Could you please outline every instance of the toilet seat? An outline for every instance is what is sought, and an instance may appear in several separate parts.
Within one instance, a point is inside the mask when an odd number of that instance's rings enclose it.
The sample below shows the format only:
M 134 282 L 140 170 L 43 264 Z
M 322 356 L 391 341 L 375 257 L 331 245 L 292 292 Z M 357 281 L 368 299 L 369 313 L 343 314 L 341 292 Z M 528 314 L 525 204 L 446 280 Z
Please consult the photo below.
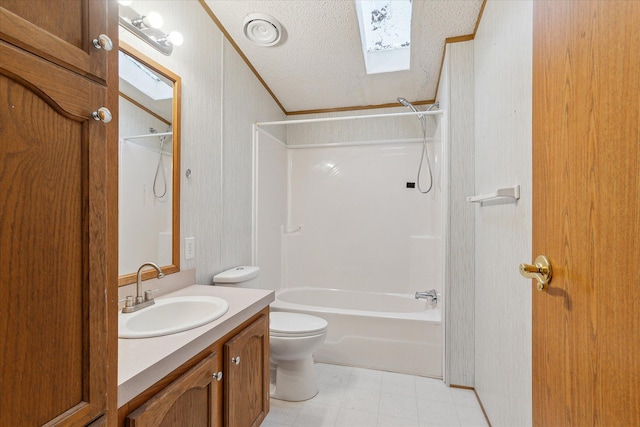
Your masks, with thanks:
M 305 314 L 288 312 L 270 312 L 270 336 L 277 337 L 304 337 L 322 334 L 326 332 L 328 324 L 326 320 L 315 316 Z

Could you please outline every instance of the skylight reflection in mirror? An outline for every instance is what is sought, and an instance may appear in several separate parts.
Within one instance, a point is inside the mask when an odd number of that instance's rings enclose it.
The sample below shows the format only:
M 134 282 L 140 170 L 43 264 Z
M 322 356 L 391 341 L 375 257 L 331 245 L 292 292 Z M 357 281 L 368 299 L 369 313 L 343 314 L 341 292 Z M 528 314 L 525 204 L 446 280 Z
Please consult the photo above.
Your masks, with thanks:
M 410 53 L 411 19 L 412 4 L 411 0 L 355 0 L 361 36 L 362 45 L 367 74 L 380 73 L 410 69 Z
M 150 98 L 156 101 L 170 99 L 173 97 L 173 86 L 164 81 L 155 73 L 133 58 L 119 50 L 119 74 L 120 78 L 126 81 L 146 95 Z

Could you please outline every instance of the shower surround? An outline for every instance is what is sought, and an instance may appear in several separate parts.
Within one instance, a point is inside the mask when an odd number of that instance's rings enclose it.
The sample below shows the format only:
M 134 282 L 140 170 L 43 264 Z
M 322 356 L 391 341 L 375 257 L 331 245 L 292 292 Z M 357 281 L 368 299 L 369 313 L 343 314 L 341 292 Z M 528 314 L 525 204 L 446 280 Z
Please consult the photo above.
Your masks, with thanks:
M 443 146 L 438 117 L 429 117 L 428 146 L 434 178 L 433 191 L 421 195 L 416 186 L 417 170 L 422 152 L 421 123 L 413 116 L 366 120 L 288 125 L 288 146 L 258 127 L 255 134 L 255 214 L 256 226 L 254 255 L 257 265 L 261 267 L 261 287 L 279 290 L 294 288 L 333 289 L 364 293 L 413 295 L 417 291 L 435 289 L 443 296 L 444 211 Z M 415 340 L 432 339 L 435 333 L 437 367 L 429 370 L 429 375 L 441 377 L 442 327 L 440 318 L 435 320 L 436 332 L 417 326 Z M 332 363 L 359 365 L 352 357 L 341 361 L 335 342 L 328 339 L 326 346 L 331 347 Z M 367 337 L 381 349 L 398 344 L 387 338 Z M 373 366 L 364 362 L 367 367 L 408 372 L 401 364 Z M 343 320 L 332 327 L 344 329 L 346 325 L 356 322 L 359 314 Z M 336 140 L 339 127 L 349 129 L 342 134 L 351 139 L 359 131 L 358 140 Z M 336 311 L 331 307 L 316 308 L 315 316 L 327 313 Z M 427 188 L 429 175 L 424 169 L 421 178 Z M 299 136 L 311 133 L 312 137 L 301 140 Z M 394 138 L 393 129 L 397 130 L 398 137 Z M 312 140 L 313 144 L 297 143 Z M 440 301 L 438 314 L 444 305 Z M 388 136 L 382 140 L 374 136 Z

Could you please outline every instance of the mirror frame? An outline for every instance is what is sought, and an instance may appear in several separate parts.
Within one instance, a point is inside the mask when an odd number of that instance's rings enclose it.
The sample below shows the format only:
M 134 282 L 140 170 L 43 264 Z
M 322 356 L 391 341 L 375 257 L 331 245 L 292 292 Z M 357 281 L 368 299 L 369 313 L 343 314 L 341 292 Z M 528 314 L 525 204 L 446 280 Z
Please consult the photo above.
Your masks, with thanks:
M 181 78 L 177 75 L 155 61 L 147 57 L 126 43 L 120 42 L 119 49 L 156 72 L 173 82 L 173 104 L 172 113 L 173 143 L 173 172 L 172 181 L 173 189 L 172 212 L 172 264 L 163 266 L 160 266 L 165 275 L 175 273 L 180 271 L 180 182 L 181 178 L 180 173 L 180 143 L 181 129 L 180 125 L 181 109 Z M 118 276 L 118 286 L 123 286 L 137 282 L 137 272 L 134 272 Z M 156 277 L 156 272 L 153 270 L 145 270 L 142 275 L 142 281 Z M 125 95 L 119 92 L 119 96 L 125 96 L 128 101 L 133 102 Z M 146 108 L 136 103 L 139 107 L 149 111 Z

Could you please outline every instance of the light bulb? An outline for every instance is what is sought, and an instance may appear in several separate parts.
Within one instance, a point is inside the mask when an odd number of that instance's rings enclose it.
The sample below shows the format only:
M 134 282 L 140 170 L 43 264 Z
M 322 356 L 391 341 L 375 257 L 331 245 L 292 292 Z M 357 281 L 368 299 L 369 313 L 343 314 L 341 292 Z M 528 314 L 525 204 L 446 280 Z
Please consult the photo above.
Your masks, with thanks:
M 175 46 L 180 46 L 183 44 L 184 40 L 182 34 L 177 31 L 171 31 L 167 37 L 167 41 L 170 43 Z
M 159 13 L 155 12 L 151 12 L 147 14 L 147 15 L 143 17 L 142 21 L 144 25 L 150 28 L 155 28 L 157 29 L 162 27 L 163 23 L 163 19 L 161 15 Z

